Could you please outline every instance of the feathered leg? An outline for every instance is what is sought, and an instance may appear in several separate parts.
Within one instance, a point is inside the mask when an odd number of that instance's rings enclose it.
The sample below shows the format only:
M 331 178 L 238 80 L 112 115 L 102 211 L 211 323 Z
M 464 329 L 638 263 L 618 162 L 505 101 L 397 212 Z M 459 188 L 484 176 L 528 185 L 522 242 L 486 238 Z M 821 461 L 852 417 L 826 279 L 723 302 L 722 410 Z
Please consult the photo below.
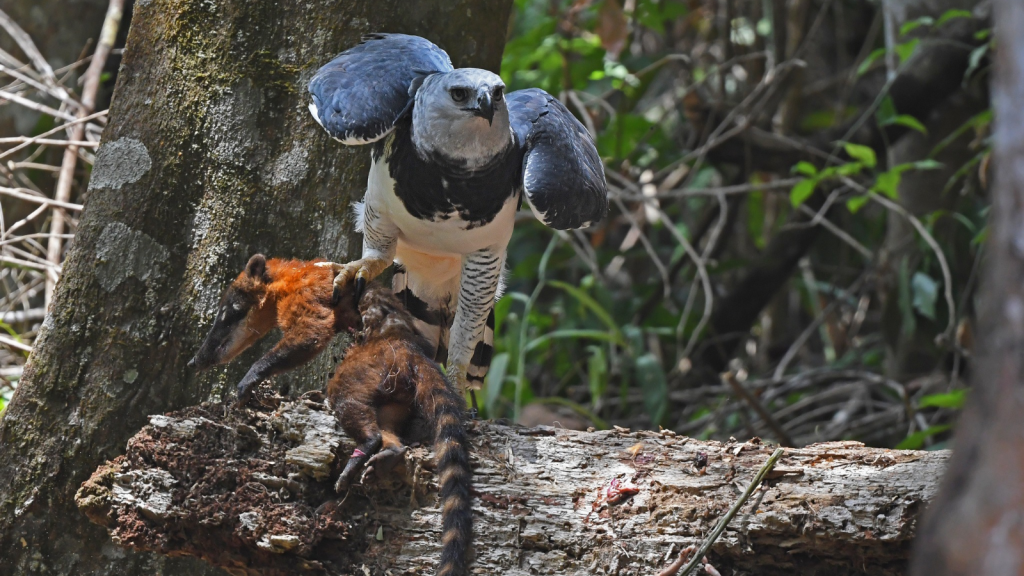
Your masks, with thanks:
M 375 184 L 376 162 L 371 171 L 365 202 L 354 204 L 356 219 L 356 229 L 363 233 L 362 259 L 343 264 L 331 264 L 335 275 L 332 303 L 336 305 L 343 289 L 351 280 L 356 282 L 356 299 L 360 297 L 367 282 L 371 281 L 393 263 L 397 248 L 398 229 L 375 203 L 376 195 L 372 194 Z
M 480 389 L 491 359 L 493 340 L 493 307 L 500 282 L 505 252 L 486 249 L 464 256 L 457 309 L 449 338 L 448 375 L 462 393 Z M 489 331 L 490 339 L 484 338 Z

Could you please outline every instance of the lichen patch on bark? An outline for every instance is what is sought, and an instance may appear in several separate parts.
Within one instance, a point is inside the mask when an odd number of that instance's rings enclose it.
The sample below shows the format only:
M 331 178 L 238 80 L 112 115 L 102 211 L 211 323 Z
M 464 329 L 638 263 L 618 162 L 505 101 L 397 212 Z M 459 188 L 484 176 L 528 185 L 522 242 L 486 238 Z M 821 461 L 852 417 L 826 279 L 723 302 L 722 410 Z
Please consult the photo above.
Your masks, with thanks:
M 98 151 L 96 159 L 89 184 L 89 189 L 120 189 L 123 185 L 136 182 L 142 178 L 152 167 L 152 160 L 144 144 L 137 139 L 126 137 L 103 144 Z
M 134 277 L 144 282 L 160 275 L 160 267 L 170 256 L 169 250 L 144 233 L 133 229 L 120 222 L 111 222 L 104 227 L 96 246 L 97 280 L 106 291 L 112 291 L 129 278 Z

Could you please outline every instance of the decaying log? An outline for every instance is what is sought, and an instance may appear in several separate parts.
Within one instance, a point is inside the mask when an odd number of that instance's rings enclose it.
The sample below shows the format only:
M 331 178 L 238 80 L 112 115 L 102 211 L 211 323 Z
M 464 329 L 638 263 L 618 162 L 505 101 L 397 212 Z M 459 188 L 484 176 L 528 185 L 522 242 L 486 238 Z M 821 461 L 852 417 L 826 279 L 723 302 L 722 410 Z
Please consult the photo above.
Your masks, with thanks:
M 82 512 L 108 529 L 117 545 L 167 554 L 199 556 L 238 575 L 347 574 L 432 574 L 438 553 L 439 520 L 429 446 L 414 446 L 391 478 L 367 481 L 339 498 L 331 487 L 354 443 L 342 435 L 321 395 L 315 392 L 268 409 L 235 409 L 223 404 L 206 404 L 155 417 L 128 444 L 127 453 L 100 467 L 75 498 Z M 615 430 L 583 433 L 547 427 L 530 429 L 476 421 L 472 435 L 475 493 L 475 574 L 651 575 L 667 565 L 684 546 L 698 543 L 733 502 L 772 452 L 759 441 L 704 442 L 666 432 Z M 948 457 L 947 453 L 869 449 L 856 442 L 836 442 L 789 450 L 779 463 L 755 514 L 745 508 L 715 545 L 708 559 L 724 574 L 791 575 L 903 574 L 919 514 L 934 493 Z M 613 479 L 639 490 L 618 503 L 607 503 L 608 488 Z

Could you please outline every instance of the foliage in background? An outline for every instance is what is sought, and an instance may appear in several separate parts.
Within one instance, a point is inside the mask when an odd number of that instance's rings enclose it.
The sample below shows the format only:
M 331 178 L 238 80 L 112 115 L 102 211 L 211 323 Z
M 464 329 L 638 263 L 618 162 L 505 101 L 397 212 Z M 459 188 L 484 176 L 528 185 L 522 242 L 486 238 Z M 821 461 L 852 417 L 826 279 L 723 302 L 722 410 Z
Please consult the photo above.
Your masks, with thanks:
M 986 105 L 949 134 L 929 134 L 934 119 L 898 111 L 889 90 L 940 33 L 968 22 L 975 28 L 962 90 L 983 95 L 992 40 L 988 25 L 963 9 L 907 21 L 887 42 L 877 5 L 851 2 L 807 2 L 801 48 L 788 56 L 780 24 L 793 19 L 783 2 L 723 2 L 668 0 L 517 0 L 501 74 L 511 90 L 537 85 L 560 97 L 593 133 L 607 168 L 614 205 L 606 221 L 582 233 L 552 232 L 523 214 L 509 249 L 510 287 L 497 306 L 496 355 L 486 384 L 485 414 L 520 418 L 523 407 L 535 401 L 590 425 L 663 426 L 705 437 L 758 434 L 799 443 L 845 437 L 908 448 L 939 445 L 963 400 L 977 262 L 985 230 L 991 113 Z M 795 227 L 813 225 L 826 227 L 729 356 L 730 379 L 709 368 L 708 352 L 723 335 L 714 333 L 716 306 L 764 256 L 772 240 Z M 754 131 L 764 141 L 769 133 L 795 160 L 767 170 L 746 158 L 713 158 L 727 142 Z M 942 174 L 944 207 L 920 213 L 901 196 L 901 183 L 926 172 Z M 941 138 L 924 157 L 893 164 L 894 148 L 910 136 Z M 796 84 L 801 92 L 798 122 L 780 121 Z M 912 229 L 910 244 L 894 245 L 892 219 Z M 968 151 L 947 168 L 952 144 Z M 812 223 L 793 223 L 802 212 Z

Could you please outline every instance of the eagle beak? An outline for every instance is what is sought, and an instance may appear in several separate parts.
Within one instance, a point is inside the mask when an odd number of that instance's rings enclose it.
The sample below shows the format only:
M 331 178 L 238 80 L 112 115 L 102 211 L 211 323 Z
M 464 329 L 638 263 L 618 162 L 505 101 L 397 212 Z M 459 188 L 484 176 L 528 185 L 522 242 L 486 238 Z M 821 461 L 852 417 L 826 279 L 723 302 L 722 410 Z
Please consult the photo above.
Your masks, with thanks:
M 481 117 L 487 120 L 489 125 L 491 125 L 493 120 L 494 111 L 492 99 L 490 92 L 485 89 L 479 91 L 477 100 L 478 108 L 474 109 L 474 115 Z

